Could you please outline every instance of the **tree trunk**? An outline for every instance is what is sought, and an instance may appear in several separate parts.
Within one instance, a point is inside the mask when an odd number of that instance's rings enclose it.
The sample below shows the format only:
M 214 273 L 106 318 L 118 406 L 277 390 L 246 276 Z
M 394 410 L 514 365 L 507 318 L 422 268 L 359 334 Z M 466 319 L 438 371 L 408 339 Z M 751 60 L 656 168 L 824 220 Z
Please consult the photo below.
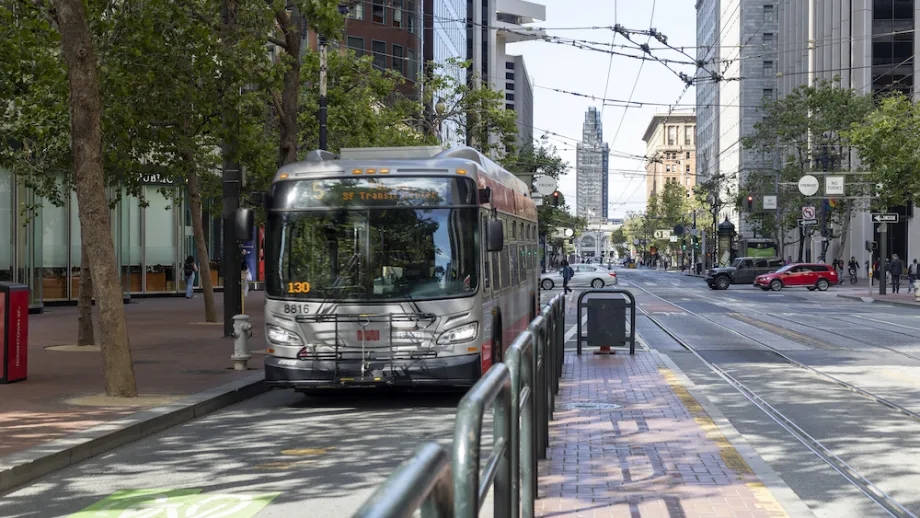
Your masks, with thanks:
M 298 123 L 300 82 L 301 84 L 301 32 L 303 21 L 299 11 L 295 8 L 290 12 L 283 8 L 275 12 L 275 19 L 283 32 L 288 63 L 283 79 L 283 87 L 281 95 L 281 109 L 279 115 L 280 136 L 279 147 L 279 167 L 296 161 L 299 136 Z
M 67 70 L 70 111 L 73 170 L 83 242 L 92 243 L 86 250 L 95 293 L 99 309 L 99 341 L 103 363 L 106 395 L 117 397 L 137 397 L 137 392 L 118 270 L 111 230 L 109 206 L 105 193 L 105 182 L 103 166 L 101 121 L 102 107 L 96 59 L 83 0 L 53 0 L 62 41 L 62 53 Z
M 202 217 L 202 204 L 197 170 L 192 160 L 186 158 L 187 170 L 187 182 L 192 220 L 193 232 L 199 263 L 199 274 L 205 306 L 205 321 L 210 322 L 217 322 L 217 318 L 211 274 L 209 253 L 206 245 Z
M 91 269 L 89 266 L 86 241 L 84 239 L 81 246 L 82 250 L 82 262 L 80 274 L 78 305 L 78 322 L 77 345 L 80 346 L 93 345 L 95 342 L 92 312 L 93 286 L 91 274 Z

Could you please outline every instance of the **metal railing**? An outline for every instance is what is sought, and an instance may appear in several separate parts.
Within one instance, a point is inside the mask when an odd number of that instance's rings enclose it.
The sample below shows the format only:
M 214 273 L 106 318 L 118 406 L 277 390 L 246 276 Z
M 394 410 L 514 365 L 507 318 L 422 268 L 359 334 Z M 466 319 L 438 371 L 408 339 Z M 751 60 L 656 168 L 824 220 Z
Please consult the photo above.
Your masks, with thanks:
M 561 293 L 552 299 L 506 351 L 505 362 L 494 364 L 461 400 L 458 406 L 452 448 L 451 463 L 447 463 L 447 452 L 435 442 L 425 443 L 384 482 L 352 518 L 409 518 L 421 509 L 421 518 L 472 518 L 478 515 L 488 496 L 489 488 L 493 486 L 494 518 L 534 518 L 537 492 L 537 461 L 545 458 L 549 442 L 549 422 L 552 418 L 563 365 L 565 332 L 565 298 Z M 481 455 L 485 414 L 490 405 L 493 409 L 492 450 L 483 467 Z

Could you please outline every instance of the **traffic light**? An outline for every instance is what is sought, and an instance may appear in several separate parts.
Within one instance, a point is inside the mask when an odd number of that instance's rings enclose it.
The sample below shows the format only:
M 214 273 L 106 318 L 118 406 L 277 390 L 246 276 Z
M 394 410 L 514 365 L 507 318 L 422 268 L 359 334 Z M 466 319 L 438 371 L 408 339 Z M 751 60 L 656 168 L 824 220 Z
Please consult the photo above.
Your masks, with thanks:
M 753 196 L 748 194 L 746 202 L 747 210 L 749 211 L 753 211 L 754 207 L 753 198 Z
M 877 249 L 878 245 L 879 244 L 875 241 L 871 241 L 867 240 L 865 244 L 865 247 L 867 251 L 872 251 Z
M 553 204 L 554 208 L 559 206 L 559 202 L 560 192 L 557 190 L 552 193 L 553 200 Z

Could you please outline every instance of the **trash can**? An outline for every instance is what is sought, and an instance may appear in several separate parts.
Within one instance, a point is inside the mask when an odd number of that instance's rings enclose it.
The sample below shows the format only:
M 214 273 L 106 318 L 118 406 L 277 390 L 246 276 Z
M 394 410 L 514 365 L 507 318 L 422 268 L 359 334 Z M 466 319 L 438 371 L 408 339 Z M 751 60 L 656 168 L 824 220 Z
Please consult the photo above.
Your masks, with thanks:
M 624 347 L 626 343 L 626 300 L 622 298 L 592 298 L 587 301 L 587 342 L 588 346 L 609 347 Z
M 0 282 L 0 383 L 9 383 L 25 380 L 27 376 L 28 340 L 29 290 L 28 286 L 15 283 Z

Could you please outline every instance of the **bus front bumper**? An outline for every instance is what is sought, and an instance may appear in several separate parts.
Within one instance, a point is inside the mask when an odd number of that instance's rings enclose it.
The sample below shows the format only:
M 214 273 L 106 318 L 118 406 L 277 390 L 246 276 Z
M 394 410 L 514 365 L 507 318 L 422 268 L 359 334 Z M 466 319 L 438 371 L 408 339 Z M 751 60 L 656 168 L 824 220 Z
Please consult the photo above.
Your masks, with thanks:
M 479 354 L 434 358 L 399 360 L 371 360 L 362 376 L 361 362 L 357 360 L 302 360 L 269 356 L 265 358 L 265 381 L 269 388 L 283 388 L 306 389 L 357 387 L 366 386 L 381 386 L 429 388 L 469 388 L 481 377 L 481 362 Z

